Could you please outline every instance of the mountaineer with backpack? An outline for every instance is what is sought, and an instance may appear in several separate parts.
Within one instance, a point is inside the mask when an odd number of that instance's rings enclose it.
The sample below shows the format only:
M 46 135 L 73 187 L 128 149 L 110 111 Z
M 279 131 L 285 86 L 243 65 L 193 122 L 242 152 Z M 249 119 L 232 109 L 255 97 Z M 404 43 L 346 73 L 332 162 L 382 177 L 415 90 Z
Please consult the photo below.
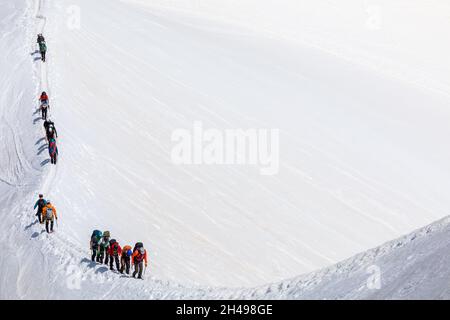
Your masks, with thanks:
M 41 95 L 39 98 L 40 105 L 40 109 L 42 114 L 42 119 L 45 120 L 47 119 L 47 115 L 49 106 L 49 98 L 46 92 L 44 90 L 41 94 Z
M 44 223 L 43 222 L 43 218 L 42 215 L 43 209 L 47 203 L 45 199 L 44 199 L 42 194 L 39 194 L 39 198 L 36 202 L 34 206 L 34 209 L 38 208 L 36 215 L 38 218 L 40 224 Z
M 96 259 L 98 263 L 99 261 L 99 257 L 98 253 L 99 249 L 99 244 L 102 237 L 102 232 L 99 230 L 94 230 L 91 236 L 90 245 L 92 252 L 91 260 L 94 262 Z
M 46 57 L 47 47 L 45 42 L 40 42 L 39 45 L 39 50 L 41 54 L 41 58 L 44 63 L 46 61 Z
M 110 232 L 109 231 L 105 231 L 103 234 L 101 241 L 99 244 L 99 250 L 97 262 L 104 264 L 103 263 L 104 257 L 105 259 L 105 264 L 108 265 L 109 259 L 108 251 L 109 249 Z
M 110 270 L 114 270 L 113 265 L 114 261 L 115 262 L 117 270 L 119 271 L 120 270 L 119 259 L 119 255 L 123 254 L 122 253 L 122 249 L 119 244 L 115 239 L 111 239 L 109 243 L 110 243 L 110 247 L 109 248 L 108 253 L 110 260 Z
M 129 276 L 130 272 L 130 264 L 132 253 L 132 247 L 128 245 L 125 245 L 122 249 L 121 260 L 120 258 L 121 266 L 119 271 L 123 274 L 124 270 Z
M 135 245 L 131 259 L 131 263 L 133 264 L 135 268 L 133 274 L 131 275 L 135 278 L 136 274 L 138 274 L 138 279 L 143 279 L 142 275 L 144 268 L 143 269 L 144 262 L 145 260 L 145 269 L 147 266 L 147 253 L 143 246 L 143 243 L 139 242 Z
M 50 138 L 58 138 L 58 135 L 55 126 L 54 122 L 50 119 L 46 120 L 45 120 L 43 125 L 46 132 L 47 141 L 48 140 L 50 140 Z
M 52 137 L 49 141 L 49 148 L 48 148 L 51 161 L 51 163 L 56 165 L 57 162 L 58 150 L 56 143 L 56 140 L 53 138 Z
M 42 215 L 45 222 L 45 225 L 47 233 L 53 232 L 54 220 L 58 220 L 57 213 L 55 207 L 52 205 L 50 200 L 47 200 L 45 205 L 42 210 Z M 49 229 L 49 223 L 50 225 L 50 232 Z
M 51 107 L 49 106 L 48 102 L 43 102 L 45 103 L 42 103 L 40 107 L 42 118 L 43 121 L 47 120 L 48 109 Z

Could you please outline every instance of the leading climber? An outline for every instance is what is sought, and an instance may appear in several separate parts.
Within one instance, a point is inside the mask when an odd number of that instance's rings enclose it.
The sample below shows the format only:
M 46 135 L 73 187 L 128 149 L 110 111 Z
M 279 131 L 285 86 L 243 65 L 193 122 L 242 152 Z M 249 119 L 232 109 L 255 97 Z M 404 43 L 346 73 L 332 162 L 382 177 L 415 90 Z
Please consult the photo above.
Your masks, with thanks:
M 135 246 L 131 259 L 131 262 L 134 266 L 134 271 L 132 275 L 134 279 L 138 273 L 138 279 L 143 279 L 144 262 L 145 262 L 145 269 L 147 266 L 147 253 L 145 249 L 144 248 L 142 243 L 138 242 Z
M 44 223 L 42 215 L 43 209 L 47 203 L 45 199 L 44 199 L 42 194 L 39 194 L 39 198 L 36 202 L 34 206 L 34 209 L 38 208 L 36 215 L 38 218 L 40 224 Z

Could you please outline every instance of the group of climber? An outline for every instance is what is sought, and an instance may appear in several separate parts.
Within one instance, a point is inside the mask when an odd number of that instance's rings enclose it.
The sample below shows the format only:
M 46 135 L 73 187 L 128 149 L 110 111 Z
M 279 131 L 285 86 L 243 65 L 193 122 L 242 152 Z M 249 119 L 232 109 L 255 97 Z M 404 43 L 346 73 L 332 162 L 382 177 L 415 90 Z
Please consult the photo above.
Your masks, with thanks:
M 40 193 L 39 198 L 34 205 L 34 209 L 38 208 L 37 209 L 37 211 L 36 215 L 40 224 L 44 224 L 45 222 L 45 226 L 47 233 L 52 233 L 53 231 L 54 225 L 54 221 L 58 219 L 56 209 L 52 204 L 50 200 L 45 200 L 43 195 L 41 194 Z
M 40 107 L 42 115 L 42 119 L 44 120 L 44 127 L 46 134 L 46 138 L 48 142 L 48 148 L 50 159 L 52 164 L 57 164 L 58 150 L 56 140 L 58 137 L 54 122 L 47 117 L 49 106 L 49 98 L 45 90 L 41 95 L 39 99 L 40 103 Z
M 58 150 L 56 140 L 58 137 L 54 122 L 49 118 L 48 113 L 50 108 L 49 97 L 47 93 L 44 90 L 39 97 L 40 108 L 42 120 L 44 120 L 44 127 L 48 144 L 48 150 L 51 164 L 56 164 L 58 156 Z M 42 34 L 38 34 L 37 38 L 37 42 L 39 45 L 39 49 L 42 57 L 42 61 L 45 62 L 45 56 L 47 48 L 44 36 Z
M 147 268 L 147 252 L 141 242 L 136 243 L 133 249 L 130 245 L 125 245 L 122 249 L 117 240 L 111 239 L 109 230 L 102 232 L 99 230 L 94 230 L 91 236 L 90 247 L 92 254 L 91 258 L 93 262 L 109 264 L 110 270 L 114 270 L 114 263 L 118 272 L 123 273 L 130 274 L 130 266 L 134 265 L 133 279 L 137 275 L 139 279 L 143 279 L 144 267 Z
M 46 61 L 46 57 L 47 47 L 45 39 L 43 35 L 38 33 L 37 42 L 39 46 L 39 50 L 41 55 L 41 59 L 44 63 Z

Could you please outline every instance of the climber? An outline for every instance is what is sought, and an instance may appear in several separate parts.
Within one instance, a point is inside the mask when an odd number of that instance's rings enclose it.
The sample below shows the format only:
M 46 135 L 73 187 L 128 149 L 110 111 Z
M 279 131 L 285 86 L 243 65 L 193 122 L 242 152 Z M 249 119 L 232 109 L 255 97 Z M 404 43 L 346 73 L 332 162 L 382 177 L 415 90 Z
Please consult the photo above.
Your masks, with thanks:
M 52 137 L 49 141 L 49 148 L 48 148 L 51 161 L 51 163 L 56 165 L 57 161 L 58 153 L 58 149 L 56 144 L 56 140 L 53 138 Z
M 40 224 L 42 224 L 44 220 L 43 219 L 42 215 L 42 211 L 46 204 L 47 203 L 45 199 L 44 199 L 42 194 L 39 194 L 39 198 L 36 202 L 34 206 L 34 209 L 38 208 L 36 215 L 38 218 Z
M 108 253 L 110 260 L 110 270 L 114 270 L 113 265 L 114 261 L 115 262 L 117 270 L 119 271 L 120 270 L 119 259 L 119 255 L 123 254 L 122 253 L 122 249 L 119 244 L 115 239 L 111 239 L 109 242 L 110 246 L 108 252 Z
M 43 102 L 40 107 L 42 115 L 42 120 L 47 120 L 47 116 L 49 107 L 50 107 L 48 103 L 49 102 Z
M 128 245 L 125 245 L 122 249 L 120 274 L 121 273 L 122 273 L 125 271 L 129 276 L 130 272 L 130 264 L 132 253 L 132 247 Z
M 97 261 L 98 263 L 98 259 L 99 243 L 102 236 L 102 232 L 98 230 L 94 230 L 91 236 L 90 245 L 92 252 L 91 260 L 94 262 L 97 257 Z
M 132 276 L 135 277 L 137 273 L 139 279 L 143 279 L 142 272 L 143 274 L 143 265 L 145 261 L 145 269 L 147 266 L 147 253 L 145 249 L 144 248 L 142 243 L 138 242 L 135 246 L 131 259 L 131 263 L 133 264 L 135 268 Z
M 103 234 L 101 241 L 99 244 L 99 251 L 97 261 L 98 262 L 103 264 L 105 257 L 105 264 L 108 265 L 109 259 L 108 251 L 109 249 L 110 232 L 109 231 L 105 231 Z
M 44 63 L 46 61 L 46 57 L 47 47 L 45 42 L 40 42 L 39 45 L 39 49 L 41 54 L 41 58 Z
M 45 205 L 42 210 L 42 215 L 45 222 L 45 225 L 47 233 L 53 232 L 54 222 L 55 219 L 58 220 L 57 213 L 55 207 L 52 205 L 50 200 L 47 200 Z M 49 229 L 49 223 L 50 225 L 50 232 Z

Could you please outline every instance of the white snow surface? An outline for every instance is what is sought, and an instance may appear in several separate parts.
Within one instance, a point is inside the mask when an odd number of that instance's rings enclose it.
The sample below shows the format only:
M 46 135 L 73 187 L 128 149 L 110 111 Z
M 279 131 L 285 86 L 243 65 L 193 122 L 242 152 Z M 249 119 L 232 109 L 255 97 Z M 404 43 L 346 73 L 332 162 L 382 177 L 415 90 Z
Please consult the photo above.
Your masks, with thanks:
M 69 0 L 0 0 L 1 57 L 0 62 L 0 162 L 1 242 L 5 252 L 0 262 L 0 299 L 45 297 L 61 299 L 152 298 L 448 298 L 448 217 L 414 233 L 409 233 L 449 214 L 450 149 L 447 148 L 450 124 L 450 45 L 437 35 L 450 31 L 450 7 L 446 1 L 285 1 L 77 0 L 76 7 Z M 177 165 L 171 162 L 172 132 L 179 128 L 191 129 L 195 120 L 207 127 L 221 129 L 280 128 L 280 172 L 274 176 L 263 176 L 255 166 Z M 89 262 L 89 237 L 93 229 L 109 230 L 122 245 L 143 241 L 151 256 L 145 281 L 132 280 Z M 42 122 L 36 112 L 37 98 L 42 89 L 50 93 L 51 115 L 58 129 L 59 165 L 48 165 Z M 40 191 L 53 201 L 60 217 L 56 232 L 49 237 L 36 222 L 32 208 Z M 46 65 L 37 60 L 35 37 L 43 30 L 49 49 Z M 381 269 L 381 290 L 367 288 L 368 268 L 373 264 Z M 78 7 L 81 19 L 79 29 L 70 24 Z M 411 234 L 373 249 L 368 249 L 407 233 Z

